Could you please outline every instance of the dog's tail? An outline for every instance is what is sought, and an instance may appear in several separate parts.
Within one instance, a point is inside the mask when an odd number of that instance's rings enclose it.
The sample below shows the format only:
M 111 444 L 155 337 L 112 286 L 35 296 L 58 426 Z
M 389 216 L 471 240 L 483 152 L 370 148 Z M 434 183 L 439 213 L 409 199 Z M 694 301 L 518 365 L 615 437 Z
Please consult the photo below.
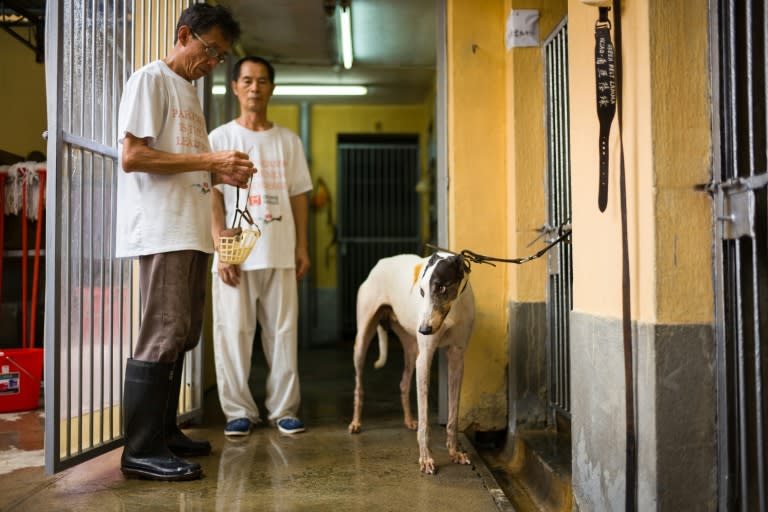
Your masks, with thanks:
M 377 331 L 379 343 L 379 356 L 378 360 L 373 364 L 376 369 L 382 368 L 386 364 L 388 351 L 388 334 L 386 329 L 385 329 L 379 324 L 377 327 Z

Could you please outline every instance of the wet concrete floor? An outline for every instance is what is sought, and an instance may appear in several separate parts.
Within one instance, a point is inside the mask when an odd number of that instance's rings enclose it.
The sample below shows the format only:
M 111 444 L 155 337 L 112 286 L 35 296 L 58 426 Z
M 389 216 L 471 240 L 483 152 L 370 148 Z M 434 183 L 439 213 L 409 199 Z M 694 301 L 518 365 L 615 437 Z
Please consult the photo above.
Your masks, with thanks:
M 269 426 L 256 427 L 250 436 L 234 441 L 223 435 L 224 422 L 214 389 L 207 392 L 202 423 L 185 430 L 192 437 L 210 439 L 215 451 L 209 456 L 194 459 L 203 466 L 204 477 L 197 481 L 169 483 L 124 478 L 119 470 L 120 448 L 53 476 L 46 476 L 42 468 L 43 410 L 15 414 L 0 414 L 0 510 L 5 511 L 227 511 L 445 511 L 458 509 L 477 512 L 513 509 L 466 437 L 461 436 L 473 465 L 452 465 L 446 452 L 444 428 L 436 424 L 436 412 L 432 413 L 431 447 L 439 470 L 435 476 L 421 474 L 418 467 L 418 451 L 415 432 L 404 429 L 397 390 L 403 355 L 391 348 L 389 361 L 383 370 L 373 370 L 371 363 L 366 369 L 366 393 L 362 434 L 350 435 L 346 429 L 351 416 L 354 373 L 350 346 L 301 350 L 302 416 L 308 431 L 288 437 Z M 258 404 L 263 403 L 263 366 L 256 362 L 252 384 Z

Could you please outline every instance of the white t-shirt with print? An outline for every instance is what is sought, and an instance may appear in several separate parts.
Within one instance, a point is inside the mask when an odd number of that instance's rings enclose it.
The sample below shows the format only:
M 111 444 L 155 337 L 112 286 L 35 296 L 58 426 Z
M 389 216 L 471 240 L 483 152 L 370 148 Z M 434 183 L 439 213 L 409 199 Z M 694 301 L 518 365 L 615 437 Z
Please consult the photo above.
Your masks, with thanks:
M 196 171 L 164 175 L 138 171 L 127 173 L 122 170 L 122 144 L 127 132 L 138 138 L 150 138 L 150 148 L 173 153 L 201 153 L 210 151 L 205 120 L 196 89 L 192 84 L 175 73 L 163 61 L 155 61 L 134 72 L 126 83 L 120 105 L 118 118 L 119 166 L 117 189 L 116 257 L 130 257 L 182 250 L 194 250 L 213 253 L 213 243 L 210 232 L 211 217 L 210 208 L 211 174 L 207 171 Z
M 242 209 L 246 204 L 249 212 L 262 234 L 248 258 L 241 266 L 244 271 L 271 268 L 295 268 L 296 231 L 289 198 L 312 190 L 312 183 L 300 138 L 288 129 L 274 124 L 269 130 L 255 131 L 245 128 L 234 120 L 212 131 L 209 138 L 212 150 L 236 150 L 248 153 L 257 170 L 253 177 L 246 197 L 246 190 L 239 190 L 239 205 Z M 225 210 L 225 222 L 228 228 L 232 226 L 238 194 L 236 187 L 219 184 L 216 188 L 223 193 Z M 213 271 L 217 272 L 217 254 L 213 263 Z M 248 225 L 244 219 L 241 228 Z

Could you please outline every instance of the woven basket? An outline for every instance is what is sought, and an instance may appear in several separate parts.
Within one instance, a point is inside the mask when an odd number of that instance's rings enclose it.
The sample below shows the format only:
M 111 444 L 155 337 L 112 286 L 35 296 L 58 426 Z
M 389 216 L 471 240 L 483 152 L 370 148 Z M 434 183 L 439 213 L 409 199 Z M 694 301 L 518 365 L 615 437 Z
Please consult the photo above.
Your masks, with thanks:
M 248 257 L 256 242 L 261 235 L 261 233 L 257 226 L 253 226 L 243 229 L 240 234 L 232 236 L 220 236 L 218 249 L 219 255 L 219 261 L 228 264 L 242 264 Z

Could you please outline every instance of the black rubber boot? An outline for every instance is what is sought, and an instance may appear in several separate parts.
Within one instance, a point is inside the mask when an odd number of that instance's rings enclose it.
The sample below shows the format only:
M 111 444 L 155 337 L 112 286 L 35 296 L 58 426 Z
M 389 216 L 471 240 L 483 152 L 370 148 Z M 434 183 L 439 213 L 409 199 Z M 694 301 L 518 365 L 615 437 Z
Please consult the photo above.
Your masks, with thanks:
M 129 359 L 126 366 L 126 371 L 123 404 L 125 435 L 125 442 L 121 462 L 121 471 L 127 476 L 167 481 L 190 480 L 200 478 L 203 474 L 199 464 L 188 462 L 175 456 L 167 447 L 164 428 L 166 407 L 171 383 L 170 379 L 173 364 L 147 362 Z
M 177 424 L 177 413 L 183 369 L 184 359 L 183 353 L 177 360 L 173 367 L 173 371 L 165 417 L 166 440 L 168 448 L 176 455 L 181 457 L 202 456 L 211 454 L 211 444 L 206 440 L 193 440 L 186 436 L 179 428 Z

